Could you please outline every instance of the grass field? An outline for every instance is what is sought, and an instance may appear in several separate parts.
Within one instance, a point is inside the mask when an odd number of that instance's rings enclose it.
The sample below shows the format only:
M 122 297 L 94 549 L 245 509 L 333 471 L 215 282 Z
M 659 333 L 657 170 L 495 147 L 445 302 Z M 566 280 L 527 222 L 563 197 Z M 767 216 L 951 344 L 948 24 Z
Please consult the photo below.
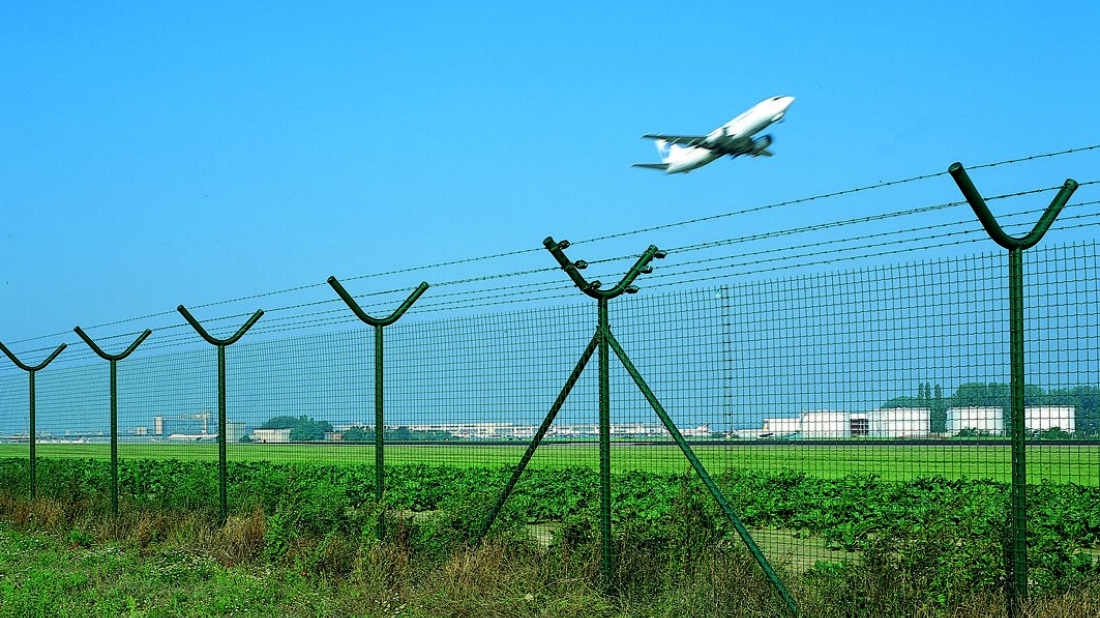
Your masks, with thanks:
M 887 481 L 902 481 L 924 477 L 983 479 L 1009 482 L 1011 455 L 1008 445 L 953 445 L 923 444 L 910 446 L 856 445 L 849 446 L 797 444 L 773 445 L 693 446 L 706 468 L 714 472 L 731 468 L 767 472 L 790 470 L 821 478 L 839 478 L 853 474 L 874 474 Z M 525 445 L 482 445 L 478 444 L 430 445 L 398 444 L 385 446 L 386 464 L 397 465 L 415 463 L 464 467 L 490 467 L 513 466 L 521 459 Z M 1029 483 L 1050 482 L 1100 486 L 1100 446 L 1043 444 L 1029 447 L 1027 454 Z M 342 464 L 369 464 L 375 462 L 373 445 L 324 444 L 248 445 L 229 445 L 228 460 Z M 679 472 L 691 469 L 678 447 L 671 445 L 612 445 L 612 471 L 642 470 L 654 472 Z M 597 445 L 547 443 L 539 448 L 529 467 L 545 469 L 583 467 L 598 468 L 599 460 Z M 216 444 L 119 444 L 119 458 L 138 458 L 216 461 Z M 109 459 L 107 444 L 39 444 L 36 451 L 40 457 Z M 27 457 L 27 445 L 0 445 L 0 457 Z

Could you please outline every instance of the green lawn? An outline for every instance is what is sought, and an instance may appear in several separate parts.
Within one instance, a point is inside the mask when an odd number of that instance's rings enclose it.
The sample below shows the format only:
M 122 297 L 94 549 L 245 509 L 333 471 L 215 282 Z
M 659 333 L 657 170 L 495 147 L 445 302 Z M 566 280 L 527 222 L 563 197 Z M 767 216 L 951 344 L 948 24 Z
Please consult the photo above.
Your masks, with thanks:
M 992 446 L 923 444 L 915 446 L 820 445 L 797 444 L 698 446 L 695 451 L 708 470 L 735 468 L 767 472 L 790 470 L 821 478 L 837 478 L 852 474 L 875 474 L 886 480 L 906 480 L 919 477 L 990 479 L 1007 483 L 1010 479 L 1010 451 L 1007 445 Z M 493 446 L 472 444 L 440 445 L 401 445 L 386 445 L 386 464 L 422 464 L 468 467 L 515 466 L 526 448 L 522 445 Z M 1100 486 L 1100 446 L 1060 446 L 1044 443 L 1027 449 L 1028 481 L 1036 484 L 1045 479 L 1053 482 Z M 261 461 L 341 464 L 369 464 L 375 462 L 373 445 L 322 444 L 312 445 L 233 445 L 227 447 L 230 461 Z M 634 469 L 659 472 L 687 471 L 690 465 L 675 445 L 649 446 L 612 445 L 612 470 L 618 472 Z M 534 468 L 598 467 L 599 458 L 596 444 L 543 444 L 529 465 Z M 216 444 L 120 444 L 119 458 L 145 458 L 216 461 Z M 108 444 L 41 444 L 36 447 L 39 457 L 109 458 Z M 27 445 L 0 445 L 0 457 L 27 457 Z

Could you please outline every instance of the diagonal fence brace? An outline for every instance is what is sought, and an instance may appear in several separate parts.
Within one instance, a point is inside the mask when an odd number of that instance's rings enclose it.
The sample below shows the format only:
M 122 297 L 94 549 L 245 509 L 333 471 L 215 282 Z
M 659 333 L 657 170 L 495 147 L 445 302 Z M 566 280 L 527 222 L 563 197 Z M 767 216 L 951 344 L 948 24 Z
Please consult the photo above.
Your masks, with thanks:
M 117 414 L 117 362 L 126 358 L 147 338 L 151 335 L 152 331 L 147 329 L 120 354 L 113 355 L 105 352 L 77 325 L 74 330 L 96 354 L 110 363 L 110 429 L 111 441 L 110 446 L 111 468 L 111 507 L 113 516 L 118 516 L 118 437 Z
M 723 512 L 728 518 L 758 564 L 792 610 L 797 614 L 797 605 L 793 597 L 783 584 L 765 556 L 735 511 L 673 422 L 614 336 L 609 334 L 609 343 L 627 371 L 647 400 Z
M 598 337 L 593 337 L 586 348 L 577 364 L 567 379 L 565 384 L 520 460 L 506 486 L 480 529 L 476 540 L 480 542 L 488 532 L 509 497 L 545 435 L 549 429 L 593 354 L 596 350 L 599 342 Z
M 609 352 L 613 350 L 724 513 L 732 524 L 793 615 L 800 615 L 797 604 L 716 484 L 611 332 L 608 317 L 608 301 L 625 293 L 635 293 L 638 289 L 632 284 L 638 276 L 652 272 L 650 261 L 665 257 L 666 253 L 651 244 L 619 283 L 609 290 L 602 290 L 600 281 L 588 281 L 578 272 L 588 266 L 584 261 L 571 262 L 564 253 L 569 241 L 556 242 L 549 236 L 543 243 L 577 287 L 587 295 L 598 300 L 598 325 L 596 331 L 560 393 L 515 469 L 509 481 L 480 530 L 478 538 L 484 537 L 502 508 L 593 353 L 599 352 L 600 471 L 601 565 L 606 586 L 611 583 L 611 564 L 610 489 L 610 415 Z

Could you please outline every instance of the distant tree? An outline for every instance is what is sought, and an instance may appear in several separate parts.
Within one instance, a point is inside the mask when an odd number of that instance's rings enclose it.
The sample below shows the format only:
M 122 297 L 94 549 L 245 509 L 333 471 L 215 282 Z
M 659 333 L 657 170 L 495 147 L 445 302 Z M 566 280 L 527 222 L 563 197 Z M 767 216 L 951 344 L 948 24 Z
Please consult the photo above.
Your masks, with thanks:
M 898 396 L 884 402 L 880 407 L 884 409 L 895 408 L 918 408 L 922 407 L 923 403 L 919 397 L 905 396 Z
M 1095 436 L 1100 434 L 1100 387 L 1083 385 L 1070 388 L 1052 390 L 1047 393 L 1045 400 L 1048 405 L 1061 406 L 1074 406 L 1076 411 L 1075 416 L 1075 433 L 1086 436 Z
M 333 432 L 333 427 L 328 421 L 316 421 L 308 416 L 303 415 L 291 429 L 290 438 L 291 442 L 298 442 L 319 441 L 324 439 L 326 432 Z
M 260 427 L 264 429 L 291 429 L 289 440 L 296 442 L 315 441 L 324 440 L 324 433 L 333 431 L 332 425 L 326 421 L 318 421 L 305 415 L 297 417 L 284 415 L 271 418 Z
M 296 426 L 300 419 L 297 417 L 286 415 L 273 417 L 260 426 L 261 429 L 281 429 L 292 428 Z
M 950 407 L 956 408 L 969 407 L 997 407 L 1004 408 L 1009 406 L 1010 400 L 1010 393 L 1008 384 L 992 383 L 964 383 L 959 386 L 949 399 Z
M 880 407 L 884 409 L 895 408 L 915 408 L 926 409 L 930 411 L 930 431 L 936 433 L 942 433 L 946 431 L 946 412 L 947 406 L 943 396 L 942 388 L 938 383 L 934 386 L 930 383 L 918 383 L 918 393 L 916 397 L 904 395 L 895 397 L 883 403 Z
M 949 399 L 950 407 L 997 407 L 1002 409 L 1006 429 L 1010 426 L 1011 402 L 1011 394 L 1010 385 L 1002 383 L 965 383 L 960 385 Z M 1048 398 L 1044 396 L 1042 388 L 1036 385 L 1025 385 L 1024 392 L 1024 407 L 1031 407 L 1045 404 Z
M 943 396 L 942 387 L 937 383 L 934 388 L 934 393 L 931 404 L 930 431 L 933 433 L 942 433 L 946 432 L 947 406 Z
M 353 427 L 343 432 L 343 440 L 349 442 L 373 442 L 375 439 L 375 432 L 371 429 L 356 426 L 358 427 Z

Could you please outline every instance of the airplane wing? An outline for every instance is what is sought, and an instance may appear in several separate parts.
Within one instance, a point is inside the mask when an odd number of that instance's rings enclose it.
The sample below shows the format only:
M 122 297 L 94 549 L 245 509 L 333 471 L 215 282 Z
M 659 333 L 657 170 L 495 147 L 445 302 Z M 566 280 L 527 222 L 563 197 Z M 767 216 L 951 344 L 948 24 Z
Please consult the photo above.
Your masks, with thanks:
M 654 134 L 646 134 L 641 137 L 648 139 L 656 139 L 663 140 L 670 144 L 674 144 L 686 146 L 698 146 L 708 138 L 705 136 L 684 136 L 676 135 Z
M 708 141 L 708 136 L 691 136 L 656 134 L 645 134 L 642 138 L 662 140 L 669 144 L 674 144 L 687 147 L 703 148 L 714 151 L 721 155 L 738 156 L 744 154 L 750 154 L 753 148 L 754 141 L 746 136 L 727 137 L 716 140 Z

